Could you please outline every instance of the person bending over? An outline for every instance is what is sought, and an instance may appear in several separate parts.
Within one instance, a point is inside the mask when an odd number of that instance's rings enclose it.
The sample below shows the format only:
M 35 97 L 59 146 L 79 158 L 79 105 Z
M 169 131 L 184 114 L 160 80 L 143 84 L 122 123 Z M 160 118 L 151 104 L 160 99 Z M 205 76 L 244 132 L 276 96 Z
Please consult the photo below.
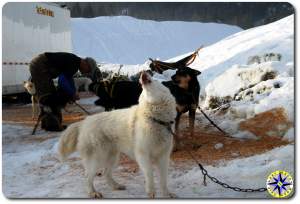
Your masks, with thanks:
M 41 110 L 40 119 L 42 124 L 42 128 L 49 131 L 60 131 L 64 129 L 62 125 L 62 117 L 61 110 L 68 102 L 77 100 L 79 99 L 78 94 L 74 88 L 73 75 L 79 71 L 84 74 L 91 73 L 97 69 L 95 60 L 91 58 L 81 58 L 72 53 L 60 52 L 47 52 L 40 54 L 31 61 L 29 67 L 32 78 L 32 81 L 35 85 Z M 59 88 L 56 88 L 52 80 L 59 77 Z

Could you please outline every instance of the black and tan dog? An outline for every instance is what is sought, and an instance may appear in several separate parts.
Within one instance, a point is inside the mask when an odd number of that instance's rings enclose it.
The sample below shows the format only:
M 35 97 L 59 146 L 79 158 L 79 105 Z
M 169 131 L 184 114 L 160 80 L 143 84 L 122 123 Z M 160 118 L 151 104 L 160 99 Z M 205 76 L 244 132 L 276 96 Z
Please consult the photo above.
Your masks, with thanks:
M 161 82 L 170 89 L 171 94 L 175 97 L 177 106 L 176 107 L 177 111 L 177 115 L 175 121 L 175 128 L 176 132 L 175 140 L 177 143 L 179 138 L 176 138 L 178 134 L 180 119 L 182 114 L 188 112 L 189 114 L 189 126 L 191 137 L 194 133 L 194 125 L 196 110 L 198 106 L 200 89 L 200 86 L 198 82 L 197 77 L 201 72 L 187 67 L 177 70 L 176 74 L 172 76 L 172 81 Z
M 194 126 L 195 116 L 196 110 L 198 106 L 200 90 L 200 85 L 197 79 L 197 76 L 202 73 L 194 69 L 188 67 L 195 59 L 199 51 L 203 47 L 201 47 L 190 55 L 184 58 L 172 63 L 164 62 L 159 61 L 150 59 L 152 61 L 150 65 L 151 70 L 156 72 L 161 73 L 166 70 L 170 69 L 177 70 L 175 75 L 173 75 L 171 81 L 163 82 L 163 84 L 169 88 L 172 94 L 176 98 L 177 108 L 177 114 L 175 128 L 176 126 L 176 132 L 178 133 L 180 118 L 183 113 L 189 112 L 189 127 L 192 137 L 194 133 Z

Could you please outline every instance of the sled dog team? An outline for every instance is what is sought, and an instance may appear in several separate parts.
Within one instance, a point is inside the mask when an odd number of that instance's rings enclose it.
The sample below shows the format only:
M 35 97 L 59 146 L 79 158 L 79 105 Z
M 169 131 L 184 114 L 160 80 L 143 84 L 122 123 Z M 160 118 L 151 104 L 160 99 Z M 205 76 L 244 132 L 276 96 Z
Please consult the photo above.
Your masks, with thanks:
M 103 176 L 110 187 L 115 190 L 124 190 L 126 187 L 118 183 L 112 176 L 112 170 L 117 164 L 121 153 L 125 154 L 137 162 L 145 177 L 145 190 L 149 198 L 154 198 L 156 195 L 153 172 L 155 166 L 157 167 L 160 180 L 160 189 L 162 197 L 174 197 L 175 195 L 169 192 L 167 185 L 168 169 L 170 156 L 173 146 L 173 136 L 170 127 L 174 122 L 176 115 L 176 105 L 175 98 L 171 95 L 170 90 L 159 82 L 152 79 L 150 75 L 143 71 L 140 77 L 139 81 L 142 86 L 142 92 L 139 98 L 139 103 L 128 108 L 99 113 L 88 117 L 82 121 L 72 124 L 63 132 L 59 142 L 59 153 L 62 160 L 66 159 L 72 152 L 78 151 L 82 160 L 87 180 L 87 190 L 90 197 L 95 198 L 102 198 L 102 194 L 93 184 L 94 178 L 99 170 L 103 170 Z

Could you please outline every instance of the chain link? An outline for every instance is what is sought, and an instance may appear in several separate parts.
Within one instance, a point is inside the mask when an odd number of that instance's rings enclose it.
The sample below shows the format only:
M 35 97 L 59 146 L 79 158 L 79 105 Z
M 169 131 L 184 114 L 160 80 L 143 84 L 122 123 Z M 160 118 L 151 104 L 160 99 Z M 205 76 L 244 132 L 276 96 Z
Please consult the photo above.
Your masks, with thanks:
M 237 192 L 250 192 L 248 193 L 255 192 L 263 192 L 267 191 L 267 188 L 259 188 L 255 189 L 247 188 L 245 189 L 233 186 L 230 186 L 230 185 L 223 182 L 222 182 L 216 178 L 208 174 L 208 172 L 203 166 L 194 156 L 189 150 L 185 150 L 199 167 L 204 177 L 203 178 L 203 182 L 204 186 L 207 186 L 206 180 L 206 176 L 207 177 L 213 182 L 220 185 L 225 188 L 230 189 Z M 167 127 L 167 128 L 173 136 L 177 136 L 176 133 L 173 132 L 171 127 L 170 125 L 165 127 Z
M 249 188 L 245 189 L 237 187 L 231 186 L 223 182 L 222 182 L 216 178 L 208 174 L 208 172 L 201 164 L 197 162 L 199 167 L 200 168 L 203 175 L 204 176 L 203 183 L 206 187 L 206 177 L 207 177 L 213 182 L 222 186 L 222 187 L 230 189 L 237 192 L 264 192 L 268 189 L 266 188 L 261 188 L 253 189 Z
M 203 167 L 203 165 L 198 162 L 196 158 L 192 155 L 190 151 L 188 151 L 188 152 L 192 158 L 198 165 L 204 177 L 203 179 L 203 183 L 206 187 L 207 183 L 206 182 L 206 177 L 207 177 L 213 182 L 222 186 L 222 187 L 230 189 L 237 192 L 263 192 L 267 191 L 267 188 L 263 188 L 251 189 L 249 188 L 245 189 L 237 187 L 234 187 L 227 184 L 208 174 L 207 170 Z M 201 112 L 210 122 L 213 126 L 214 126 L 227 137 L 232 137 L 218 126 L 210 119 L 200 107 L 199 104 L 197 107 Z M 194 100 L 195 102 L 195 99 Z

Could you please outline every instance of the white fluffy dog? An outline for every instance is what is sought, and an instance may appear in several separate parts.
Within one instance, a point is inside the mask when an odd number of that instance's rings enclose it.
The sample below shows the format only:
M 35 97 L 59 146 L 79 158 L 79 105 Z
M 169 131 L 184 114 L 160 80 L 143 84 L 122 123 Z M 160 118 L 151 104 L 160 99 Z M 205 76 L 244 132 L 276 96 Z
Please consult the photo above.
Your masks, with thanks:
M 89 85 L 93 82 L 92 81 L 90 78 L 86 77 L 75 77 L 73 78 L 74 80 L 75 87 L 78 92 L 79 88 L 80 87 L 84 87 L 84 91 L 86 92 L 90 90 L 88 89 Z
M 160 184 L 161 192 L 163 197 L 171 197 L 174 195 L 169 193 L 167 186 L 167 180 L 169 161 L 173 143 L 173 137 L 170 130 L 171 126 L 176 115 L 176 105 L 175 100 L 168 89 L 160 83 L 151 79 L 150 75 L 146 73 L 142 73 L 140 79 L 143 89 L 142 93 L 139 99 L 139 104 L 126 109 L 121 109 L 97 114 L 88 117 L 84 120 L 73 124 L 69 126 L 60 139 L 59 146 L 59 152 L 63 160 L 70 154 L 77 150 L 82 158 L 87 178 L 88 192 L 91 197 L 97 198 L 101 198 L 102 194 L 96 191 L 93 184 L 94 178 L 98 170 L 102 168 L 104 172 L 103 174 L 109 186 L 116 190 L 122 190 L 126 187 L 117 183 L 112 177 L 112 170 L 118 161 L 120 153 L 124 153 L 130 157 L 136 160 L 145 177 L 145 188 L 147 193 L 150 198 L 154 198 L 155 194 L 153 172 L 153 165 L 157 165 L 160 176 Z

